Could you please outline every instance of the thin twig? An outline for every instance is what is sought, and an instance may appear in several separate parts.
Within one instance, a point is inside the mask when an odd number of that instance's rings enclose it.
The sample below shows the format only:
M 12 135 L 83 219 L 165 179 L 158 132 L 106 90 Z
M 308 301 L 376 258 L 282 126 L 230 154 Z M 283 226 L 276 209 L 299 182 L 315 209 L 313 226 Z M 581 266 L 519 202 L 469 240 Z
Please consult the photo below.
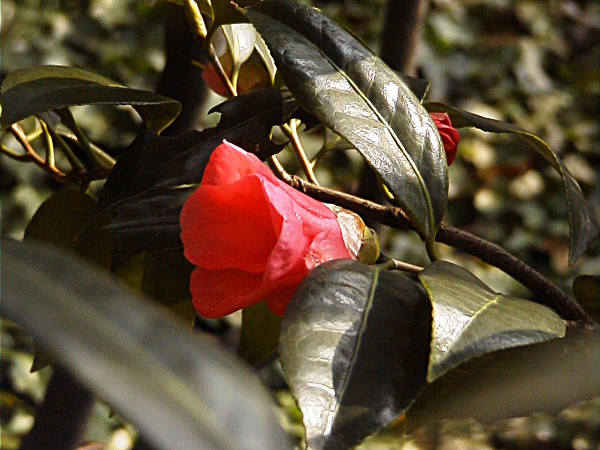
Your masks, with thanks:
M 50 134 L 46 125 L 44 121 L 38 119 L 44 136 L 44 142 L 46 149 L 46 159 L 45 161 L 47 166 L 51 167 L 55 167 L 55 158 L 54 145 Z
M 25 157 L 48 172 L 58 181 L 62 183 L 66 183 L 67 175 L 55 167 L 48 165 L 44 159 L 40 157 L 30 144 L 24 131 L 18 124 L 13 124 L 10 128 L 11 132 L 24 149 L 26 152 L 22 160 L 25 160 Z
M 576 301 L 534 269 L 499 246 L 461 230 L 446 224 L 442 224 L 437 232 L 436 240 L 468 253 L 501 270 L 520 282 L 534 294 L 534 301 L 552 308 L 565 319 L 577 321 L 592 325 L 597 324 Z M 289 176 L 283 179 L 294 188 L 318 200 L 329 203 L 333 203 L 351 210 L 364 217 L 368 217 L 381 223 L 395 228 L 416 230 L 414 226 L 405 214 L 399 208 L 391 206 L 385 206 L 341 192 L 308 183 L 296 176 Z
M 223 84 L 227 89 L 232 97 L 237 96 L 236 88 L 232 85 L 231 81 L 228 76 L 221 64 L 213 49 L 213 50 L 210 56 L 210 62 L 220 79 Z M 211 43 L 211 48 L 214 48 Z
M 47 129 L 50 134 L 52 138 L 58 145 L 61 149 L 67 158 L 73 169 L 81 171 L 85 170 L 85 167 L 83 165 L 75 155 L 69 146 L 55 129 L 53 124 L 49 121 L 45 121 L 46 123 Z
M 26 162 L 31 160 L 30 156 L 26 153 L 21 154 L 15 152 L 11 149 L 3 144 L 2 143 L 1 149 L 2 153 L 9 157 L 18 161 L 24 161 Z
M 281 126 L 281 128 L 290 140 L 293 149 L 302 166 L 303 170 L 310 182 L 318 186 L 319 184 L 317 179 L 313 171 L 313 167 L 308 159 L 300 141 L 297 131 L 297 119 L 291 119 L 289 122 Z
M 72 113 L 67 107 L 54 110 L 59 116 L 63 124 L 74 133 L 80 146 L 89 159 L 94 169 L 104 167 L 103 163 L 97 156 L 92 147 L 90 142 L 87 138 L 84 133 L 76 122 Z
M 398 270 L 414 274 L 419 274 L 424 268 L 420 266 L 415 265 L 402 261 L 392 258 L 386 255 L 381 255 L 380 259 L 383 260 L 375 265 L 384 268 L 388 270 Z
M 101 168 L 90 171 L 84 170 L 75 170 L 69 173 L 65 173 L 53 166 L 51 166 L 41 157 L 37 153 L 30 144 L 24 131 L 18 124 L 13 124 L 9 129 L 24 149 L 26 153 L 22 155 L 18 155 L 11 151 L 13 155 L 18 156 L 16 159 L 23 161 L 31 161 L 43 169 L 59 182 L 65 184 L 88 182 L 107 178 L 111 171 L 109 168 Z M 2 149 L 5 154 L 9 155 L 5 150 L 4 145 Z

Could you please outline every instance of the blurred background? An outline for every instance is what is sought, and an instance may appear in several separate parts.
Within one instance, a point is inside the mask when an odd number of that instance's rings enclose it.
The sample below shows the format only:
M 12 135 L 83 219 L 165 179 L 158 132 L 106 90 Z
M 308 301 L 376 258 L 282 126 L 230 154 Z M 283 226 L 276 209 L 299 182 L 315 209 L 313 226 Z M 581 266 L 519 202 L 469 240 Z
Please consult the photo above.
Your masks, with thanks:
M 590 0 L 394 0 L 320 0 L 311 3 L 358 35 L 393 68 L 431 81 L 427 100 L 443 102 L 477 114 L 513 123 L 543 138 L 562 159 L 580 185 L 600 222 L 600 3 Z M 1 2 L 1 78 L 14 69 L 43 64 L 77 66 L 112 78 L 130 87 L 157 91 L 184 101 L 184 116 L 167 133 L 174 134 L 186 128 L 213 126 L 219 118 L 205 112 L 224 99 L 206 91 L 199 76 L 200 70 L 188 63 L 191 58 L 202 60 L 198 44 L 191 41 L 177 7 L 162 0 L 5 0 Z M 573 279 L 579 274 L 600 274 L 600 242 L 596 242 L 574 267 L 568 267 L 568 222 L 565 195 L 561 179 L 542 157 L 513 137 L 463 129 L 456 159 L 449 170 L 450 186 L 447 222 L 502 246 L 570 292 Z M 30 374 L 31 342 L 13 326 L 2 323 L 1 449 L 16 448 L 18 439 L 31 425 L 33 407 L 42 399 L 48 370 Z M 39 205 L 60 186 L 34 164 L 24 164 L 0 155 L 1 235 L 21 238 L 26 225 Z M 600 437 L 586 431 L 577 442 L 579 430 L 600 430 L 600 402 L 594 401 L 558 420 L 541 415 L 523 420 L 513 433 L 525 443 L 549 441 L 557 433 L 568 433 L 567 448 L 594 448 Z M 118 157 L 141 129 L 141 123 L 129 108 L 75 107 L 76 119 L 92 142 Z M 353 150 L 328 153 L 316 174 L 323 184 L 370 197 L 369 178 L 363 171 L 361 159 Z M 463 265 L 498 291 L 526 296 L 528 291 L 501 272 L 443 246 L 440 256 Z M 387 254 L 419 265 L 427 261 L 422 243 L 415 233 L 381 229 L 382 246 Z M 422 433 L 422 447 L 459 436 L 480 436 L 469 443 L 487 448 L 497 430 L 465 423 L 432 427 Z M 133 435 L 118 417 L 108 418 L 108 408 L 99 404 L 89 438 L 105 442 Z M 309 152 L 321 143 L 322 135 L 308 132 L 301 137 Z M 19 149 L 9 136 L 3 136 L 3 144 Z M 297 423 L 288 420 L 291 434 L 299 434 Z M 282 156 L 292 172 L 295 168 L 292 159 Z M 172 78 L 183 80 L 173 88 Z

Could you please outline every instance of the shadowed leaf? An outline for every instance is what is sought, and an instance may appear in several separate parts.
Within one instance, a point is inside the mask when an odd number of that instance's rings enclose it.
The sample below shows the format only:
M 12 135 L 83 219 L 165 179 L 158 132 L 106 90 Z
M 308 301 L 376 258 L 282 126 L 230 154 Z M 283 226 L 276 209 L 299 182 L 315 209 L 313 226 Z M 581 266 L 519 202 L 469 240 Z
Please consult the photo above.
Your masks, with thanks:
M 578 302 L 589 315 L 596 321 L 600 321 L 600 275 L 583 275 L 576 278 L 573 283 L 573 292 Z
M 239 342 L 236 353 L 250 364 L 254 365 L 262 362 L 274 355 L 277 350 L 281 324 L 282 319 L 280 315 L 275 314 L 267 307 L 265 302 L 260 302 L 242 310 L 242 323 Z
M 185 259 L 182 248 L 160 250 L 156 252 L 145 252 L 143 260 L 143 273 L 141 279 L 141 288 L 142 292 L 170 310 L 191 325 L 195 316 L 190 290 L 190 276 L 194 266 Z
M 307 6 L 287 1 L 266 1 L 243 11 L 264 39 L 288 87 L 302 106 L 317 117 L 326 125 L 354 145 L 383 180 L 398 202 L 411 218 L 417 228 L 425 237 L 432 239 L 445 213 L 448 187 L 447 168 L 442 142 L 434 123 L 418 99 L 397 74 L 348 32 L 316 10 Z
M 110 79 L 76 68 L 60 66 L 38 66 L 17 70 L 8 74 L 2 83 L 1 91 L 3 108 L 1 120 L 3 129 L 25 118 L 38 113 L 70 106 L 98 104 L 131 105 L 135 108 L 149 129 L 158 133 L 169 125 L 178 115 L 181 109 L 181 103 L 153 92 L 127 88 Z
M 498 133 L 510 133 L 525 141 L 547 160 L 563 179 L 567 200 L 570 231 L 570 241 L 569 264 L 572 265 L 587 249 L 599 232 L 598 225 L 584 197 L 579 185 L 561 160 L 543 140 L 529 132 L 514 125 L 492 119 L 487 118 L 439 103 L 426 103 L 426 108 L 432 112 L 447 112 L 451 119 L 452 123 L 456 128 L 467 127 L 475 127 L 484 131 Z
M 564 336 L 565 326 L 560 316 L 547 307 L 530 301 L 500 294 L 494 291 L 469 272 L 461 267 L 445 261 L 439 261 L 431 264 L 419 274 L 419 278 L 429 294 L 433 308 L 433 317 L 431 351 L 427 380 L 431 382 L 462 362 L 486 353 L 506 348 L 536 343 Z
M 272 403 L 256 377 L 208 338 L 190 332 L 188 327 L 150 302 L 135 295 L 113 279 L 77 258 L 72 253 L 37 244 L 26 244 L 2 240 L 2 316 L 21 324 L 53 357 L 55 361 L 79 382 L 105 401 L 130 422 L 153 448 L 167 450 L 203 448 L 210 449 L 290 449 L 287 437 L 270 411 Z
M 190 131 L 174 137 L 163 137 L 151 132 L 144 132 L 135 140 L 118 160 L 106 182 L 99 197 L 98 208 L 112 215 L 110 227 L 115 233 L 117 250 L 121 252 L 134 252 L 181 246 L 180 237 L 179 214 L 185 201 L 201 181 L 204 169 L 214 148 L 226 140 L 256 154 L 264 160 L 282 148 L 269 140 L 272 126 L 284 123 L 285 115 L 291 113 L 295 104 L 288 94 L 285 100 L 279 89 L 265 89 L 236 97 L 217 106 L 213 110 L 222 114 L 220 123 L 216 127 L 199 131 Z
M 410 433 L 427 423 L 443 419 L 473 418 L 488 423 L 499 419 L 527 416 L 537 412 L 554 414 L 571 405 L 600 395 L 600 336 L 597 331 L 581 330 L 568 330 L 566 337 L 542 343 L 503 350 L 469 360 L 427 385 L 406 413 L 406 432 Z
M 385 271 L 351 260 L 339 260 L 322 264 L 309 273 L 298 286 L 287 308 L 282 322 L 279 349 L 284 374 L 302 412 L 308 447 L 318 449 L 348 448 L 359 442 L 378 428 L 387 424 L 404 410 L 425 384 L 431 329 L 431 307 L 426 294 L 419 285 L 396 272 Z

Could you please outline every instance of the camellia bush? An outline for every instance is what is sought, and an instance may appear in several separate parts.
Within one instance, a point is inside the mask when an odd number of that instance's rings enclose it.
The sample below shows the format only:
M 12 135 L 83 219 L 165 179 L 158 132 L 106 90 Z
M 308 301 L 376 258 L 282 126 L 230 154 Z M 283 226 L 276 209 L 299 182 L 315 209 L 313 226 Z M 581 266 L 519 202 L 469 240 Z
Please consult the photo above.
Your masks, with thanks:
M 101 382 L 84 370 L 99 354 L 89 351 L 86 362 L 68 363 L 67 348 L 42 319 L 31 320 L 37 302 L 47 308 L 42 285 L 54 281 L 53 295 L 69 291 L 73 302 L 91 295 L 128 297 L 108 281 L 81 268 L 80 257 L 123 280 L 191 322 L 202 323 L 243 310 L 238 356 L 256 367 L 277 358 L 301 414 L 308 448 L 352 448 L 368 437 L 397 440 L 425 424 L 444 418 L 473 417 L 484 422 L 542 411 L 557 412 L 571 404 L 600 395 L 600 335 L 597 322 L 600 277 L 592 275 L 576 278 L 573 297 L 503 248 L 444 223 L 449 188 L 448 171 L 456 155 L 460 128 L 473 127 L 487 132 L 510 134 L 541 155 L 562 179 L 570 231 L 569 263 L 574 264 L 598 235 L 598 226 L 579 185 L 556 153 L 541 139 L 517 126 L 426 99 L 429 82 L 394 72 L 357 38 L 316 9 L 286 0 L 247 1 L 178 0 L 192 30 L 203 42 L 208 64 L 203 66 L 202 80 L 225 100 L 210 111 L 221 115 L 217 126 L 167 137 L 160 134 L 180 114 L 179 102 L 151 92 L 128 88 L 100 75 L 73 67 L 39 66 L 12 71 L 2 82 L 2 128 L 22 149 L 2 147 L 4 156 L 36 164 L 64 186 L 41 206 L 26 229 L 23 243 L 3 241 L 3 264 L 20 264 L 1 281 L 9 300 L 2 313 L 32 332 L 38 349 L 36 367 L 56 361 L 92 390 Z M 116 161 L 84 135 L 70 108 L 92 104 L 132 105 L 146 126 Z M 325 153 L 356 149 L 373 172 L 387 201 L 378 203 L 321 185 L 314 172 Z M 532 293 L 528 299 L 496 292 L 464 267 L 439 258 L 438 242 L 459 249 L 512 276 Z M 365 222 L 416 232 L 430 261 L 423 267 L 381 252 L 377 235 Z M 154 307 L 131 300 L 131 312 L 111 299 L 92 304 L 104 317 L 96 323 L 71 303 L 63 306 L 89 327 L 81 341 L 91 346 L 95 335 L 107 339 L 106 322 L 135 331 L 136 318 L 119 319 L 119 315 Z M 204 342 L 196 355 L 235 389 L 252 389 L 227 371 L 239 370 L 225 361 L 213 366 L 214 352 Z M 136 425 L 148 440 L 157 435 L 105 385 L 97 393 Z M 301 127 L 324 136 L 321 148 L 309 159 L 300 139 Z M 135 313 L 149 324 L 139 341 L 157 349 L 168 332 L 151 337 L 150 317 L 162 311 Z M 238 430 L 240 448 L 278 448 L 282 441 L 253 441 Z M 304 176 L 292 175 L 277 154 L 290 147 Z M 186 364 L 162 348 L 154 357 L 169 360 L 174 378 Z M 113 337 L 122 365 L 150 364 L 128 354 Z M 57 256 L 34 241 L 42 240 L 79 254 Z M 88 189 L 93 182 L 106 179 L 96 199 Z M 27 288 L 28 273 L 46 274 Z M 200 447 L 221 447 L 217 438 Z M 157 319 L 156 331 L 171 327 Z M 177 448 L 154 440 L 155 448 Z M 133 386 L 142 378 L 128 371 Z M 254 402 L 244 396 L 240 408 Z M 250 408 L 237 414 L 258 414 Z

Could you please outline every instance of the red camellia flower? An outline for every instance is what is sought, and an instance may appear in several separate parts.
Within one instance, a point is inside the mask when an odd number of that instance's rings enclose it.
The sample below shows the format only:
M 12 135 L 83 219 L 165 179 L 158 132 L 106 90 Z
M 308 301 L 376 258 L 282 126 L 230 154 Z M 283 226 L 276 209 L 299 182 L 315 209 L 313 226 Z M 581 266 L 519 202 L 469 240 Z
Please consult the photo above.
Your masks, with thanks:
M 325 261 L 351 257 L 347 249 L 335 214 L 325 205 L 297 191 L 275 177 L 269 169 L 254 155 L 225 141 L 214 150 L 206 167 L 201 184 L 185 203 L 180 218 L 185 257 L 197 266 L 192 274 L 190 286 L 194 307 L 204 317 L 220 317 L 265 299 L 268 306 L 273 312 L 282 315 L 298 283 L 312 268 Z
M 450 165 L 453 161 L 456 155 L 457 149 L 457 145 L 460 139 L 460 136 L 458 132 L 452 125 L 449 117 L 447 113 L 440 113 L 432 112 L 430 114 L 441 136 L 446 154 L 447 160 L 447 164 Z

